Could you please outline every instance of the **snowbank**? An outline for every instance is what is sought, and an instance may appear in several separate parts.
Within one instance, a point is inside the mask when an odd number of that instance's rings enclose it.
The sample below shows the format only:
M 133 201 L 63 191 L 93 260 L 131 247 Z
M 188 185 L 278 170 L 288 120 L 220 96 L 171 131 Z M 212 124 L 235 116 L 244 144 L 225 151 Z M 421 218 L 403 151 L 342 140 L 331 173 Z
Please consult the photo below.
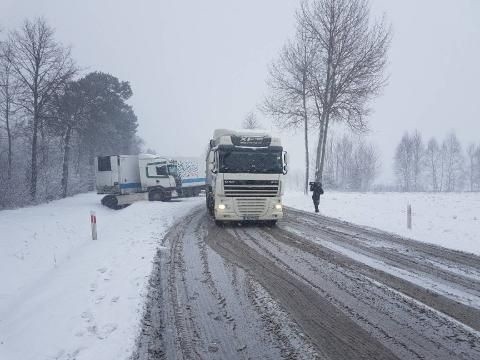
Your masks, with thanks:
M 143 308 L 143 301 L 155 251 L 160 245 L 160 241 L 169 226 L 178 218 L 200 203 L 201 199 L 192 199 L 169 203 L 141 202 L 119 211 L 110 210 L 100 205 L 100 196 L 93 194 L 85 194 L 35 207 L 0 212 L 0 359 L 126 359 L 131 355 L 139 327 Z M 97 211 L 98 241 L 92 241 L 90 237 L 89 210 Z
M 323 215 L 337 218 L 361 225 L 373 227 L 421 241 L 439 245 L 445 247 L 473 253 L 480 255 L 480 193 L 450 193 L 444 194 L 422 193 L 347 193 L 326 191 L 321 200 L 320 210 Z M 284 198 L 285 205 L 299 209 L 309 211 L 313 210 L 311 197 L 295 192 L 286 194 Z M 406 221 L 407 203 L 412 205 L 412 230 L 407 229 Z

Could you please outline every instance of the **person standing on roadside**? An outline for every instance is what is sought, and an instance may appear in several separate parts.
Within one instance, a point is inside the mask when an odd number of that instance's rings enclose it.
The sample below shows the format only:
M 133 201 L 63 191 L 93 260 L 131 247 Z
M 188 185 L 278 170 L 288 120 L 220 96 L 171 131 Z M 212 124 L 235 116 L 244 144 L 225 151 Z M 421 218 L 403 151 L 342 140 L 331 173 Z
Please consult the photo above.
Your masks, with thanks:
M 310 185 L 310 189 L 313 193 L 312 198 L 315 209 L 315 212 L 318 213 L 319 211 L 319 205 L 320 195 L 324 194 L 324 193 L 321 182 L 311 182 Z

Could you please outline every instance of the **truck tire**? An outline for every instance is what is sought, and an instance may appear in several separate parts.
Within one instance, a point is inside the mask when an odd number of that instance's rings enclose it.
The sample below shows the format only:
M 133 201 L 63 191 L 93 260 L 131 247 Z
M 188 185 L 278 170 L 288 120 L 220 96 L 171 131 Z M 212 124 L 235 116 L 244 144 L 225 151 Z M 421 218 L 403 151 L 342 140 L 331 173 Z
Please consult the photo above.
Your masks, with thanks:
M 207 192 L 206 197 L 206 206 L 208 211 L 211 216 L 214 216 L 214 200 L 211 194 L 212 193 Z
M 214 206 L 215 208 L 214 200 L 211 196 L 210 199 L 208 209 L 210 215 L 213 216 L 214 216 Z
M 224 221 L 219 220 L 215 220 L 215 223 L 217 226 L 224 227 L 225 224 Z
M 266 222 L 266 225 L 269 227 L 274 227 L 276 225 L 277 221 L 278 220 L 270 220 Z
M 149 201 L 165 201 L 165 196 L 164 191 L 156 189 L 158 190 L 153 190 L 149 191 L 149 197 L 148 195 Z
M 111 209 L 117 210 L 121 208 L 118 205 L 118 200 L 116 196 L 114 195 L 108 195 L 104 197 L 103 197 L 101 201 L 102 205 L 103 205 Z

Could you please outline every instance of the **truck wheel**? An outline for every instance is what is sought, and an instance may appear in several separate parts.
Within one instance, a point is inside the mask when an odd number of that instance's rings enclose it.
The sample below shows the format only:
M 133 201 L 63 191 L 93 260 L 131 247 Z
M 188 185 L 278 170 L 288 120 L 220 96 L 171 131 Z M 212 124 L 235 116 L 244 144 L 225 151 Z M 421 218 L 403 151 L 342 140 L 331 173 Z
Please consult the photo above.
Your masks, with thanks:
M 115 209 L 115 210 L 120 208 L 118 205 L 118 199 L 113 195 L 108 195 L 101 199 L 101 201 L 102 205 L 106 206 L 111 209 Z
M 215 223 L 217 226 L 224 227 L 225 223 L 223 221 L 219 220 L 215 220 Z
M 276 225 L 277 221 L 278 220 L 270 220 L 266 222 L 266 225 L 269 227 L 274 227 Z
M 164 196 L 165 198 L 163 191 L 159 190 L 149 191 L 149 201 L 164 201 Z
M 214 216 L 214 201 L 211 195 L 211 194 L 208 193 L 206 196 L 206 206 L 208 211 L 211 216 Z
M 212 198 L 210 201 L 209 207 L 208 209 L 211 216 L 214 216 L 214 208 L 215 206 L 214 201 Z

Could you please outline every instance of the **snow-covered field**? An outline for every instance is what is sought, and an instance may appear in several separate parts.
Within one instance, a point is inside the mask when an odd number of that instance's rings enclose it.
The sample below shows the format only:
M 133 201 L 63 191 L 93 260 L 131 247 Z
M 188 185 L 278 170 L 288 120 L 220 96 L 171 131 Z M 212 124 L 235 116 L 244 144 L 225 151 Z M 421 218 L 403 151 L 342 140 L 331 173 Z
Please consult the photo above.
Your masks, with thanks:
M 119 211 L 111 210 L 100 205 L 100 196 L 90 193 L 34 207 L 0 212 L 0 359 L 79 359 L 126 359 L 131 355 L 140 326 L 144 297 L 156 249 L 169 226 L 178 218 L 200 203 L 202 199 L 192 199 L 169 203 L 141 202 Z M 98 241 L 92 241 L 90 235 L 90 210 L 97 211 Z
M 480 254 L 480 193 L 450 193 L 444 194 L 422 193 L 354 193 L 332 192 L 327 191 L 321 198 L 320 212 L 324 215 L 341 219 L 357 224 L 376 228 L 424 242 L 435 244 L 445 247 L 473 253 Z M 307 196 L 298 192 L 290 192 L 285 195 L 284 200 L 285 205 L 302 210 L 313 211 L 311 193 Z M 412 205 L 412 230 L 407 229 L 407 222 L 406 217 L 408 204 Z

